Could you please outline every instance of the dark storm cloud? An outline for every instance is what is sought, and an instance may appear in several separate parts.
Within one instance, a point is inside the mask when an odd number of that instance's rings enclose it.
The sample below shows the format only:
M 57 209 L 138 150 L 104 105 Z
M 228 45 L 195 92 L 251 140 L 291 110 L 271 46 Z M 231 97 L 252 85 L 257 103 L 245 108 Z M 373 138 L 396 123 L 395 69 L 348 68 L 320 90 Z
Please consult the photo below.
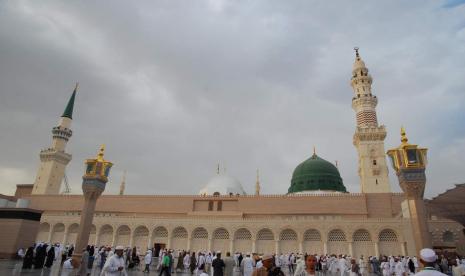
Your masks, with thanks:
M 315 144 L 319 155 L 331 162 L 337 161 L 346 186 L 353 192 L 359 191 L 356 151 L 351 142 L 355 121 L 350 102 L 352 93 L 349 83 L 353 58 L 352 46 L 360 46 L 362 55 L 374 78 L 374 93 L 379 97 L 378 118 L 388 129 L 386 149 L 399 144 L 399 127 L 404 125 L 412 142 L 429 148 L 428 197 L 465 180 L 462 167 L 465 147 L 463 124 L 465 98 L 463 76 L 465 44 L 464 5 L 446 8 L 436 1 L 398 1 L 349 3 L 345 1 L 326 3 L 314 1 L 151 1 L 132 3 L 121 1 L 91 3 L 51 1 L 5 1 L 0 4 L 0 80 L 2 84 L 0 102 L 1 144 L 0 169 L 1 193 L 13 193 L 16 182 L 32 183 L 37 169 L 39 150 L 50 145 L 50 129 L 56 124 L 76 81 L 80 82 L 73 124 L 74 135 L 68 145 L 68 151 L 74 155 L 67 171 L 74 192 L 79 192 L 84 159 L 93 156 L 101 143 L 107 144 L 107 156 L 115 165 L 107 193 L 116 193 L 123 170 L 128 170 L 127 192 L 133 194 L 174 193 L 195 194 L 214 173 L 218 162 L 227 167 L 228 172 L 239 179 L 249 193 L 253 192 L 256 167 L 261 169 L 263 193 L 283 193 L 287 191 L 292 171 L 298 163 L 309 157 Z M 396 178 L 391 173 L 391 184 L 395 190 L 399 190 Z

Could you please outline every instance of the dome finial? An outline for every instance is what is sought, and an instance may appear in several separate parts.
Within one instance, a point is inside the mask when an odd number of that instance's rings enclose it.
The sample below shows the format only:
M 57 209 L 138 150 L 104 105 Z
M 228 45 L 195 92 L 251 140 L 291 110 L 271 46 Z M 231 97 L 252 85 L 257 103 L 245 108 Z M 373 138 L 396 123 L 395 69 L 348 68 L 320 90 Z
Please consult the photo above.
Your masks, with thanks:
M 105 146 L 103 143 L 100 148 L 99 152 L 97 156 L 97 160 L 101 162 L 105 161 L 104 160 L 104 156 Z
M 316 155 L 316 148 L 317 147 L 313 146 L 313 155 Z
M 402 144 L 407 144 L 408 140 L 408 138 L 407 138 L 405 129 L 402 125 L 401 130 L 401 140 Z
M 217 173 L 219 176 L 220 172 L 220 165 L 218 162 L 217 167 Z

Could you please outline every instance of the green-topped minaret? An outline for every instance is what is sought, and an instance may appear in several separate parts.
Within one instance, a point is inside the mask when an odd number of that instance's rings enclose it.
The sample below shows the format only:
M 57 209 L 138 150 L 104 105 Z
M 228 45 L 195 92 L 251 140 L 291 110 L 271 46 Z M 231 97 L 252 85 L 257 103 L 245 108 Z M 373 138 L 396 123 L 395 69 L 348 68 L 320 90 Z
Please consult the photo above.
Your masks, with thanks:
M 344 193 L 347 192 L 339 172 L 336 166 L 318 156 L 315 151 L 312 156 L 297 166 L 294 171 L 292 176 L 291 185 L 288 190 L 288 193 L 306 193 L 329 192 L 340 192 Z
M 74 90 L 69 100 L 63 113 L 61 117 L 68 117 L 66 118 L 72 119 L 74 104 L 76 93 L 78 87 L 78 83 L 77 82 Z
M 60 194 L 61 185 L 65 172 L 66 165 L 70 162 L 72 158 L 71 154 L 65 152 L 66 145 L 72 135 L 71 125 L 74 105 L 78 84 L 77 83 L 61 117 L 58 125 L 52 129 L 52 147 L 45 149 L 40 152 L 40 165 L 34 184 L 32 194 Z

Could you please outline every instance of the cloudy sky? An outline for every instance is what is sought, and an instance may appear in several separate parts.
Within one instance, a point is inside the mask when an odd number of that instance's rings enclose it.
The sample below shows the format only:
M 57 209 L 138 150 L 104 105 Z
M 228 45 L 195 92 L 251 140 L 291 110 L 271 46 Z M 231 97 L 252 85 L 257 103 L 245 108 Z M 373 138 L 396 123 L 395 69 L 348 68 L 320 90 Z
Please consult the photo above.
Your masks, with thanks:
M 352 192 L 360 192 L 357 170 L 357 154 L 352 142 L 356 118 L 351 107 L 352 90 L 349 84 L 354 56 L 353 47 L 357 45 L 374 79 L 372 92 L 379 97 L 378 120 L 387 127 L 386 149 L 399 146 L 399 128 L 404 124 L 411 142 L 429 148 L 427 198 L 465 181 L 465 6 L 462 1 L 237 1 L 218 0 L 200 1 L 3 1 L 0 5 L 0 193 L 13 194 L 17 183 L 33 183 L 39 162 L 38 152 L 51 144 L 51 128 L 56 125 L 76 82 L 80 84 L 74 110 L 73 135 L 66 149 L 74 156 L 66 171 L 74 194 L 82 191 L 80 187 L 84 159 L 94 156 L 102 142 L 107 146 L 106 157 L 115 163 L 106 193 L 116 193 L 124 170 L 127 170 L 127 194 L 196 194 L 215 173 L 217 162 L 241 182 L 247 192 L 253 193 L 256 168 L 261 170 L 262 193 L 286 193 L 293 169 L 311 155 L 314 145 L 320 156 L 332 162 L 337 160 L 346 187 Z M 397 180 L 390 167 L 391 185 L 394 191 L 400 191 Z

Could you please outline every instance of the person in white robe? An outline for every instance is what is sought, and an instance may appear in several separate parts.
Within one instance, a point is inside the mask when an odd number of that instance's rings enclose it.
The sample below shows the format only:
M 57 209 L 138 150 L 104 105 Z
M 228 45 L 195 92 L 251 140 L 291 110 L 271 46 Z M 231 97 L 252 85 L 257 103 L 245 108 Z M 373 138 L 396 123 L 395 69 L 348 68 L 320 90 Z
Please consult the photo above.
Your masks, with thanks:
M 125 262 L 123 257 L 123 253 L 124 247 L 122 246 L 117 246 L 115 249 L 115 254 L 108 258 L 102 270 L 102 274 L 100 275 L 109 276 L 128 276 L 127 272 L 125 268 Z
M 241 270 L 243 274 L 243 276 L 252 276 L 254 269 L 254 262 L 250 256 L 250 253 L 247 253 L 246 257 L 242 260 L 241 265 Z
M 398 276 L 403 276 L 405 269 L 404 271 L 404 266 L 401 260 L 397 259 L 395 261 L 395 275 Z
M 332 276 L 335 276 L 339 270 L 339 266 L 338 259 L 334 257 L 336 256 L 331 256 L 330 260 L 329 261 L 329 269 Z
M 338 262 L 339 266 L 339 268 L 340 276 L 344 276 L 346 271 L 348 270 L 348 265 L 346 260 L 344 256 L 341 256 Z
M 185 270 L 188 270 L 190 266 L 190 254 L 186 253 L 183 259 L 183 262 Z
M 362 254 L 359 260 L 359 263 L 360 273 L 362 276 L 366 276 L 368 274 L 367 271 L 367 263 Z

